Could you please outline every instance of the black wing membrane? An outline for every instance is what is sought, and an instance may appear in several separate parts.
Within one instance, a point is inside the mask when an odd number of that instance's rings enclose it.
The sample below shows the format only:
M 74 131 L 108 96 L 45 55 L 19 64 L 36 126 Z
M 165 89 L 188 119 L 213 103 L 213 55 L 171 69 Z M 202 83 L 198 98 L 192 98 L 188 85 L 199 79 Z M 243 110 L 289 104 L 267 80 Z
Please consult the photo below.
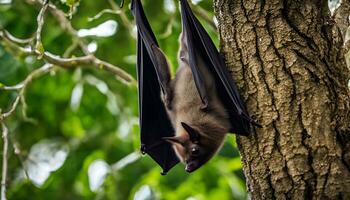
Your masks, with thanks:
M 174 151 L 169 143 L 163 142 L 162 138 L 174 136 L 174 131 L 160 96 L 161 90 L 165 91 L 166 85 L 170 78 L 169 74 L 165 73 L 167 65 L 164 66 L 166 59 L 160 50 L 156 39 L 143 10 L 140 0 L 132 0 L 131 9 L 135 19 L 138 33 L 137 38 L 137 64 L 138 84 L 139 106 L 141 141 L 141 151 L 151 156 L 162 168 L 164 174 L 169 171 L 172 167 L 176 165 L 179 161 Z
M 210 37 L 193 13 L 187 1 L 188 0 L 180 0 L 181 8 L 181 14 L 183 26 L 183 32 L 186 36 L 189 55 L 189 62 L 197 89 L 201 98 L 204 103 L 208 102 L 205 83 L 203 73 L 203 68 L 207 68 L 212 73 L 214 77 L 219 95 L 229 113 L 232 129 L 229 131 L 242 135 L 248 135 L 250 131 L 250 123 L 257 125 L 252 118 L 251 119 L 246 111 L 235 84 L 225 67 L 225 64 L 222 58 Z

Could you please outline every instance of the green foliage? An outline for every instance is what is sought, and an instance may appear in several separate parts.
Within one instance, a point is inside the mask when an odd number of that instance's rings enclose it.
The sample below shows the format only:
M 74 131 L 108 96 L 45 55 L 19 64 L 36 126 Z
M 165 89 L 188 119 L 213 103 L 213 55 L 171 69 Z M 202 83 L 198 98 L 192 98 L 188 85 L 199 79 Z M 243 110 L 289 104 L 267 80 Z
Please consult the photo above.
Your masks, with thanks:
M 6 119 L 6 123 L 10 130 L 10 147 L 8 182 L 8 199 L 132 199 L 136 196 L 140 199 L 199 199 L 246 199 L 244 178 L 237 149 L 233 137 L 229 136 L 226 144 L 218 156 L 201 169 L 190 175 L 185 172 L 181 163 L 166 176 L 161 176 L 159 167 L 147 156 L 140 157 L 138 153 L 140 144 L 138 122 L 137 91 L 136 87 L 123 84 L 112 75 L 101 70 L 84 68 L 78 69 L 64 69 L 57 67 L 49 73 L 35 79 L 28 86 L 25 93 L 28 117 L 35 120 L 28 120 L 22 113 L 23 105 L 21 104 L 10 118 Z M 122 68 L 136 78 L 135 68 L 136 40 L 118 15 L 107 13 L 94 20 L 87 20 L 103 10 L 111 8 L 108 0 L 98 1 L 56 0 L 50 2 L 66 13 L 73 12 L 70 21 L 75 29 L 90 29 L 110 20 L 114 20 L 118 23 L 116 33 L 108 37 L 88 36 L 80 39 L 88 44 L 97 43 L 97 50 L 94 54 L 99 58 Z M 43 65 L 44 61 L 33 56 L 28 56 L 15 52 L 0 40 L 0 110 L 7 112 L 18 94 L 14 91 L 6 91 L 1 88 L 17 84 L 24 80 L 29 73 Z M 36 185 L 27 179 L 23 170 L 24 164 L 31 158 L 32 146 L 45 139 L 63 141 L 69 148 L 69 153 L 63 165 L 58 169 L 52 170 L 42 185 Z M 146 0 L 142 2 L 152 27 L 157 35 L 161 46 L 168 56 L 173 67 L 172 71 L 176 71 L 176 58 L 178 46 L 178 37 L 181 28 L 179 11 L 173 13 L 165 10 L 163 0 Z M 36 18 L 41 6 L 30 4 L 23 0 L 14 0 L 10 5 L 0 5 L 0 25 L 18 38 L 27 38 L 33 36 L 37 27 Z M 66 30 L 62 29 L 56 17 L 48 12 L 45 17 L 45 23 L 42 34 L 42 42 L 38 43 L 40 52 L 46 51 L 62 56 L 74 40 Z M 105 167 L 106 173 L 95 177 L 101 176 L 102 184 L 97 190 L 92 191 L 89 170 L 96 160 L 109 164 Z M 198 4 L 212 16 L 212 1 L 202 1 Z M 218 45 L 217 32 L 203 21 L 210 34 Z M 130 1 L 125 1 L 124 10 L 127 18 L 132 22 L 132 16 L 128 9 Z M 83 56 L 83 51 L 76 47 L 72 52 L 71 57 Z M 172 17 L 173 21 L 170 35 L 165 34 Z M 13 154 L 13 143 L 20 150 L 17 155 Z M 121 1 L 114 1 L 118 6 Z M 60 155 L 58 150 L 55 155 Z

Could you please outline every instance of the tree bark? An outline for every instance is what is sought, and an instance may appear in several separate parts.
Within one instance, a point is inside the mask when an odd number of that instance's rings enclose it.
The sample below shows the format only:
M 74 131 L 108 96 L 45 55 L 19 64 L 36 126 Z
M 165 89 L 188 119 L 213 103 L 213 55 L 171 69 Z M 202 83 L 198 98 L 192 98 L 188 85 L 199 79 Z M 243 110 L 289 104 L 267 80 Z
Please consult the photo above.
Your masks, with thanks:
M 238 137 L 237 141 L 241 153 L 244 170 L 247 180 L 247 187 L 252 199 L 350 199 L 350 94 L 348 86 L 349 72 L 344 56 L 342 32 L 330 16 L 327 1 L 309 0 L 269 0 L 215 0 L 215 12 L 218 20 L 221 43 L 221 50 L 226 60 L 228 68 L 237 84 L 251 116 L 263 125 L 263 129 L 253 128 L 252 134 L 248 137 Z

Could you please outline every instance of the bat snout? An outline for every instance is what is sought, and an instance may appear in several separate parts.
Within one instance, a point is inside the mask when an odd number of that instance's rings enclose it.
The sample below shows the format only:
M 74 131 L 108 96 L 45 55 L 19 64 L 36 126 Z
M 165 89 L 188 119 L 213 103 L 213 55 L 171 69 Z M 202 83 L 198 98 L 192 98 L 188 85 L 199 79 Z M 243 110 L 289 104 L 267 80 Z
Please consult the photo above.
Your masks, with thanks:
M 189 162 L 191 163 L 187 163 L 185 169 L 186 172 L 190 173 L 194 171 L 199 168 L 199 164 L 198 166 L 195 162 Z

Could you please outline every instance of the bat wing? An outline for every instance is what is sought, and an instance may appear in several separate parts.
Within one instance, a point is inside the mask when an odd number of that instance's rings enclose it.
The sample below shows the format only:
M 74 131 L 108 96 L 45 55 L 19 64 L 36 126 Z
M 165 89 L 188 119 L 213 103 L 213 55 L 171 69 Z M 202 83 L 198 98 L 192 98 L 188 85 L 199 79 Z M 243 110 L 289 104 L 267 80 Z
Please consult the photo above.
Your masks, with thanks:
M 193 13 L 187 1 L 188 0 L 180 0 L 181 8 L 181 14 L 183 26 L 183 32 L 187 41 L 188 55 L 189 64 L 191 68 L 195 83 L 200 96 L 205 106 L 208 102 L 208 95 L 206 89 L 207 87 L 205 81 L 205 70 L 208 70 L 214 77 L 219 96 L 225 107 L 228 110 L 232 127 L 230 131 L 242 135 L 248 135 L 250 131 L 250 123 L 257 125 L 249 116 L 245 109 L 244 105 L 240 98 L 236 85 L 225 67 L 225 64 L 222 58 L 210 37 Z
M 162 168 L 164 174 L 169 171 L 172 167 L 176 165 L 179 161 L 173 149 L 169 143 L 163 141 L 162 138 L 174 136 L 174 130 L 167 114 L 163 103 L 161 99 L 161 89 L 164 93 L 167 89 L 167 85 L 170 79 L 170 75 L 165 56 L 159 49 L 158 44 L 143 10 L 140 0 L 132 0 L 131 9 L 135 19 L 138 33 L 137 38 L 137 64 L 138 84 L 139 106 L 141 141 L 141 152 L 149 154 Z

